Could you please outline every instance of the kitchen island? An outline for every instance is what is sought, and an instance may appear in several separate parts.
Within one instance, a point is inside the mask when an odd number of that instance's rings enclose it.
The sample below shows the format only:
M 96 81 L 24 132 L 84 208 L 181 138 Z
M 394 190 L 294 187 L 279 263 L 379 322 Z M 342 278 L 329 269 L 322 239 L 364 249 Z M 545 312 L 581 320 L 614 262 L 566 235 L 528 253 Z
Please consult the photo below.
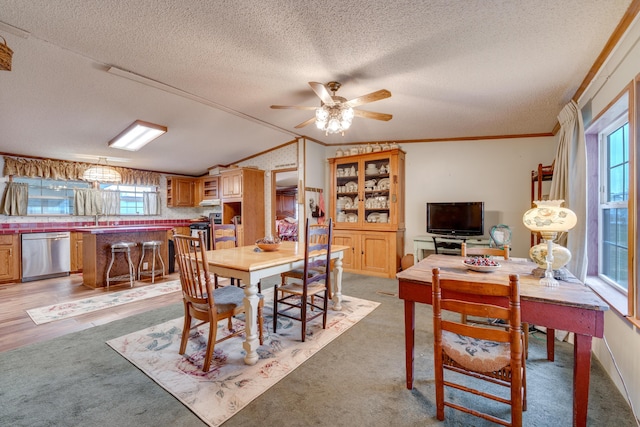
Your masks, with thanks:
M 82 233 L 83 246 L 82 250 L 83 258 L 83 285 L 93 288 L 106 287 L 106 272 L 111 259 L 111 244 L 117 242 L 131 242 L 136 244 L 131 253 L 131 257 L 136 273 L 141 255 L 141 243 L 147 241 L 161 241 L 160 254 L 167 269 L 169 265 L 168 256 L 168 232 L 173 226 L 149 225 L 137 225 L 135 226 L 86 226 L 73 229 L 73 231 Z M 117 254 L 111 271 L 111 277 L 127 274 L 128 270 L 126 258 L 123 254 Z M 146 259 L 151 260 L 151 255 L 147 252 Z

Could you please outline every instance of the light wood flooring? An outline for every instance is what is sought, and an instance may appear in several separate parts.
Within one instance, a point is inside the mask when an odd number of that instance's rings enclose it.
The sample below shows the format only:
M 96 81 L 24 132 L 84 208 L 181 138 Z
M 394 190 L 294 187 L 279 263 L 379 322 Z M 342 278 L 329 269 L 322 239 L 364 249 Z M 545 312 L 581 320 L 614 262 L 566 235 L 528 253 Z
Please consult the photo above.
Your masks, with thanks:
M 73 332 L 86 329 L 153 309 L 182 301 L 181 292 L 176 292 L 122 305 L 36 326 L 25 310 L 68 301 L 82 299 L 107 293 L 105 288 L 94 289 L 82 285 L 82 274 L 73 274 L 66 277 L 29 282 L 0 285 L 0 352 L 13 349 L 33 343 L 47 340 Z M 155 283 L 179 279 L 178 272 L 166 275 L 163 279 L 156 278 Z M 110 285 L 109 293 L 129 289 L 127 284 Z M 133 283 L 135 287 L 151 285 L 150 278 Z

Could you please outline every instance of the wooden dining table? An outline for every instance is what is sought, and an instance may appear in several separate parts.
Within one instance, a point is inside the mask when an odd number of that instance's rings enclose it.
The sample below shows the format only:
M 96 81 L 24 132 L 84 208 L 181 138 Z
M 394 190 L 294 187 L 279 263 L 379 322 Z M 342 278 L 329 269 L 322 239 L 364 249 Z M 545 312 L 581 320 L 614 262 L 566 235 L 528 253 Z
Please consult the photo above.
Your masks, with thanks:
M 240 279 L 245 285 L 245 295 L 244 299 L 246 322 L 245 333 L 246 337 L 243 346 L 246 352 L 245 363 L 249 365 L 255 364 L 259 358 L 257 351 L 259 345 L 257 325 L 258 291 L 258 285 L 262 279 L 294 269 L 303 268 L 305 251 L 305 245 L 297 242 L 283 241 L 277 251 L 262 251 L 254 245 L 207 251 L 207 261 L 209 271 L 222 277 Z M 338 311 L 342 309 L 342 263 L 343 253 L 350 247 L 341 245 L 331 245 L 331 257 L 333 261 L 332 276 L 332 309 Z M 309 255 L 315 259 L 326 256 L 326 251 L 318 251 Z
M 546 327 L 549 341 L 553 343 L 555 329 L 562 330 L 574 333 L 573 405 L 573 426 L 586 426 L 591 360 L 591 346 L 593 337 L 603 338 L 604 312 L 610 307 L 588 287 L 571 275 L 566 281 L 559 281 L 559 287 L 545 287 L 530 273 L 537 265 L 528 260 L 520 259 L 500 260 L 501 267 L 492 272 L 477 272 L 467 269 L 463 263 L 464 257 L 448 255 L 431 255 L 415 265 L 397 274 L 399 285 L 399 298 L 404 300 L 405 343 L 406 347 L 406 382 L 408 390 L 413 388 L 414 335 L 415 327 L 415 303 L 432 304 L 432 269 L 439 266 L 441 278 L 482 283 L 489 282 L 508 283 L 510 274 L 519 274 L 522 322 Z

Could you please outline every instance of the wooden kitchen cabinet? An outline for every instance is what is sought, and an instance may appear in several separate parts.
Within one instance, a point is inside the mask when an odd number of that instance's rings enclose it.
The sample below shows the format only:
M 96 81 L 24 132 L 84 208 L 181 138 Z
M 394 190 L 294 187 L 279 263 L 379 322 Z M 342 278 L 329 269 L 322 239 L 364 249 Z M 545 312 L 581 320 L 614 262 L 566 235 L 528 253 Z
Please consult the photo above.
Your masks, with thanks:
M 404 231 L 390 232 L 351 230 L 333 230 L 333 244 L 349 246 L 352 250 L 344 252 L 343 265 L 344 271 L 381 277 L 394 278 L 399 268 L 404 242 Z
M 343 264 L 345 271 L 394 278 L 399 268 L 404 249 L 405 215 L 404 199 L 405 153 L 398 148 L 379 152 L 344 156 L 328 159 L 331 170 L 331 185 L 329 201 L 329 214 L 334 224 L 334 243 L 352 247 L 351 260 L 346 255 Z
M 70 249 L 71 252 L 70 257 L 70 269 L 72 273 L 77 273 L 82 271 L 83 267 L 83 233 L 77 232 L 71 232 Z
M 219 177 L 217 176 L 206 176 L 200 179 L 201 183 L 200 188 L 200 200 L 211 200 L 220 198 L 218 189 Z
M 175 176 L 167 176 L 167 207 L 192 207 L 195 205 L 196 195 L 196 179 L 192 178 Z
M 9 235 L 0 235 L 0 283 L 19 282 L 20 280 L 20 243 L 18 234 L 11 234 Z
M 240 168 L 229 171 L 224 171 L 220 176 L 222 191 L 222 199 L 237 198 L 242 198 L 243 194 L 243 181 L 245 177 L 245 169 Z
M 265 238 L 265 218 L 264 171 L 252 168 L 237 168 L 221 172 L 219 179 L 221 192 L 222 224 L 231 224 L 236 222 L 240 225 L 237 230 L 238 234 L 238 245 L 253 245 L 257 239 Z

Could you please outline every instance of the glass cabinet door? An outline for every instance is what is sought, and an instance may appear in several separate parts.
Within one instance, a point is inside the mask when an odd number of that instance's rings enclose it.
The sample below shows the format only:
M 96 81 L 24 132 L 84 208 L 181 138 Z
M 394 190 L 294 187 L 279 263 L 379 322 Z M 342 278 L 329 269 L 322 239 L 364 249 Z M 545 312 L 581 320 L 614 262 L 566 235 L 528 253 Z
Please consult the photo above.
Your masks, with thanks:
M 384 158 L 365 160 L 363 163 L 364 174 L 363 187 L 363 203 L 362 221 L 371 224 L 387 224 L 391 221 L 390 210 L 391 203 L 390 196 L 390 190 L 391 186 L 390 179 L 390 158 Z
M 359 210 L 361 205 L 359 190 L 360 162 L 356 160 L 337 163 L 335 172 L 336 182 L 336 196 L 335 204 L 336 210 L 334 219 L 338 223 L 358 223 L 360 220 Z

